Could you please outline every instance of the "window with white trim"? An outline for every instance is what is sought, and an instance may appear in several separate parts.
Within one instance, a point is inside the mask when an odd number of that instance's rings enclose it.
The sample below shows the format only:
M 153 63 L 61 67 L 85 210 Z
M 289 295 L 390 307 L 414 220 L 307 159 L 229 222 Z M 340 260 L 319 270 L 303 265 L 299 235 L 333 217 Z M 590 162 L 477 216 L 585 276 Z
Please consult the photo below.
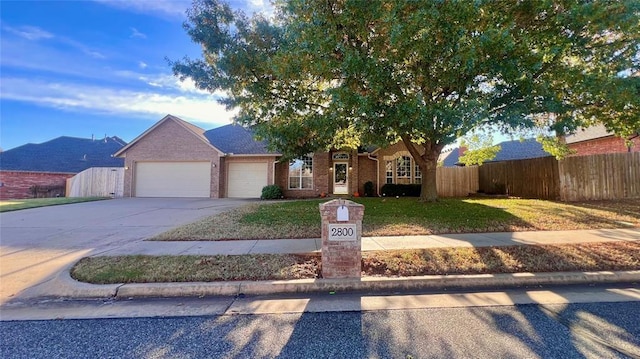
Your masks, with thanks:
M 387 157 L 385 164 L 385 183 L 390 184 L 422 184 L 422 174 L 419 167 L 412 157 L 402 153 L 396 153 L 396 155 Z
M 422 182 L 422 174 L 420 168 L 416 163 L 414 166 L 414 178 L 413 183 L 417 184 L 421 184 Z M 415 164 L 415 161 L 414 162 Z
M 411 168 L 412 170 L 411 161 L 411 157 L 407 156 L 401 156 L 396 159 L 396 183 L 401 184 L 406 184 L 411 183 Z
M 290 161 L 289 168 L 289 189 L 313 189 L 313 158 L 310 156 L 303 156 L 299 158 Z
M 394 173 L 393 166 L 393 161 L 386 161 L 386 183 L 388 184 L 392 184 L 393 182 L 393 171 Z

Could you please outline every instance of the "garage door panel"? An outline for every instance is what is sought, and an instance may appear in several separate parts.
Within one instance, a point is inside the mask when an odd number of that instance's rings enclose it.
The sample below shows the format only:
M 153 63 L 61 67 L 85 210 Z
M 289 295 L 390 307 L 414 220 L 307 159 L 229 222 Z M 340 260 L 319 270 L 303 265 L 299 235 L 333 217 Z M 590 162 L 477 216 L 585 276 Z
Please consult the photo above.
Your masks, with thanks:
M 227 196 L 231 198 L 258 198 L 261 196 L 262 188 L 268 184 L 268 162 L 259 162 L 257 163 L 229 163 L 228 172 L 228 177 Z
M 140 162 L 136 164 L 136 182 L 135 191 L 137 197 L 210 197 L 211 169 L 210 162 Z

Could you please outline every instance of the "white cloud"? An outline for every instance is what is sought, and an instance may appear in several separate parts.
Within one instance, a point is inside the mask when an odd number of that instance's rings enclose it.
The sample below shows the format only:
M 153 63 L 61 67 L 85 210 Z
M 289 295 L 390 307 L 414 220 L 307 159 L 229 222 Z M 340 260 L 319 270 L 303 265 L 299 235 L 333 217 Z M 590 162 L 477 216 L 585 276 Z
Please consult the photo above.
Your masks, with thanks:
M 144 63 L 146 62 L 140 61 L 139 60 L 138 65 L 141 69 L 144 69 L 148 67 L 148 64 Z
M 36 40 L 53 38 L 54 36 L 53 34 L 42 29 L 38 27 L 32 26 L 28 26 L 23 26 L 16 27 L 6 26 L 2 26 L 5 30 L 21 37 L 30 40 Z
M 137 13 L 154 15 L 162 17 L 175 18 L 173 19 L 181 20 L 185 18 L 185 10 L 191 6 L 191 0 L 111 0 L 93 0 L 105 5 L 116 8 Z
M 133 38 L 147 39 L 147 35 L 141 32 L 137 29 L 135 27 L 131 27 L 130 29 L 132 33 L 131 33 L 130 37 Z
M 217 103 L 211 95 L 206 96 L 195 94 L 166 94 L 149 91 L 143 91 L 123 90 L 111 88 L 71 83 L 50 83 L 19 78 L 5 78 L 0 85 L 0 95 L 2 99 L 25 102 L 45 107 L 92 113 L 107 113 L 132 116 L 148 115 L 161 116 L 170 113 L 190 121 L 218 125 L 229 123 L 234 113 L 227 111 L 224 106 Z

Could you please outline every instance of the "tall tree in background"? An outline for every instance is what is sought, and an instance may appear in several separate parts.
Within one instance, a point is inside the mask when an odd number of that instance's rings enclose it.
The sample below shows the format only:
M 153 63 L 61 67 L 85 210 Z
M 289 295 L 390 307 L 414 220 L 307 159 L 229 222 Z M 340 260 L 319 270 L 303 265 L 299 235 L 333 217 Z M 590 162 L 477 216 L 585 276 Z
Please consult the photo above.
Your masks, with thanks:
M 198 87 L 212 92 L 222 90 L 226 95 L 221 101 L 231 108 L 239 109 L 236 122 L 251 125 L 278 150 L 291 156 L 322 150 L 373 144 L 385 146 L 402 140 L 423 173 L 421 201 L 437 200 L 435 176 L 438 156 L 443 148 L 471 130 L 486 125 L 496 126 L 506 132 L 530 128 L 544 128 L 560 135 L 574 131 L 577 127 L 600 123 L 620 135 L 628 135 L 640 127 L 637 77 L 628 76 L 640 70 L 640 1 L 545 0 L 412 1 L 392 0 L 280 0 L 275 3 L 276 14 L 272 20 L 259 15 L 249 17 L 219 0 L 196 0 L 188 13 L 187 32 L 203 49 L 203 59 L 185 59 L 171 64 L 176 75 L 194 80 Z

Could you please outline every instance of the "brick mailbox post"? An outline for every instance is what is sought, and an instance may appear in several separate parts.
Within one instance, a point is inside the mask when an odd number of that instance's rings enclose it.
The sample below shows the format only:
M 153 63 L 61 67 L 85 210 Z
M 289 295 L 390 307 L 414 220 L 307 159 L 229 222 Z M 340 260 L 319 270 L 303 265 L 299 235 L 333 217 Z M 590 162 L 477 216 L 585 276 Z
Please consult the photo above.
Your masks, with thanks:
M 319 205 L 322 221 L 322 272 L 323 278 L 361 278 L 361 243 L 362 221 L 364 213 L 364 206 L 348 200 L 336 199 Z

